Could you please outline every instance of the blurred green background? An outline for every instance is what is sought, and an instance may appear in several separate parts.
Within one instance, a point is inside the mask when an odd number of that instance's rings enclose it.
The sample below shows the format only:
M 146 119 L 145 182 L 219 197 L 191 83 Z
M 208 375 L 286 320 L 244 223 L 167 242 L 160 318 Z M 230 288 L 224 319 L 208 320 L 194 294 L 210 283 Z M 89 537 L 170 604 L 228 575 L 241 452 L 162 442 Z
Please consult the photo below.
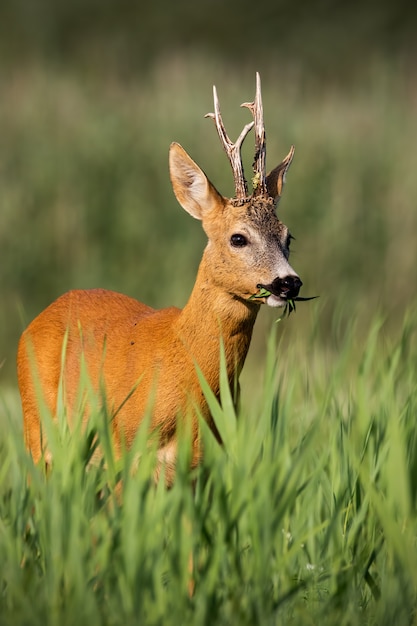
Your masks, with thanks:
M 417 22 L 412 3 L 310 1 L 186 0 L 154 2 L 95 0 L 1 0 L 0 15 L 0 384 L 15 384 L 15 349 L 22 327 L 55 298 L 70 288 L 104 287 L 124 292 L 157 307 L 184 304 L 192 286 L 205 241 L 201 227 L 178 206 L 172 192 L 168 172 L 168 148 L 171 141 L 180 142 L 226 196 L 233 194 L 232 175 L 211 122 L 202 117 L 212 109 L 212 83 L 217 85 L 226 127 L 234 140 L 249 117 L 238 105 L 254 96 L 256 69 L 262 76 L 269 168 L 276 166 L 294 142 L 297 152 L 278 214 L 296 236 L 291 261 L 304 282 L 303 295 L 320 295 L 320 300 L 298 306 L 297 314 L 283 324 L 284 344 L 303 340 L 315 328 L 315 349 L 337 348 L 337 339 L 353 319 L 360 337 L 377 311 L 386 318 L 386 333 L 395 333 L 407 308 L 415 304 L 417 252 L 417 87 L 416 80 Z M 247 369 L 252 372 L 261 364 L 265 333 L 277 317 L 278 312 L 264 309 L 260 316 Z M 253 138 L 250 134 L 243 151 L 248 179 L 253 152 Z

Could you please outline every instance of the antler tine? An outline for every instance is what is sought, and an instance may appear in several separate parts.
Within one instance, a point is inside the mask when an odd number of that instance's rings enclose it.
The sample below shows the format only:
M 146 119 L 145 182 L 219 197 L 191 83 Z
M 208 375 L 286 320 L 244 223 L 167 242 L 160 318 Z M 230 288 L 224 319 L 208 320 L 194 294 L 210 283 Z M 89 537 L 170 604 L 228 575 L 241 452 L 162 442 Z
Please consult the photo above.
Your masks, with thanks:
M 256 76 L 256 90 L 255 101 L 250 103 L 243 103 L 241 106 L 249 109 L 253 115 L 255 128 L 255 154 L 253 166 L 254 173 L 253 184 L 253 193 L 256 195 L 263 195 L 267 193 L 266 182 L 266 137 L 263 116 L 263 108 L 261 92 L 261 82 L 259 73 L 257 71 Z
M 229 138 L 226 132 L 221 115 L 219 102 L 216 87 L 213 85 L 213 96 L 215 113 L 209 113 L 204 116 L 213 119 L 222 145 L 227 155 L 231 165 L 234 176 L 236 199 L 245 199 L 248 195 L 247 183 L 244 176 L 243 166 L 240 152 L 242 144 L 246 136 L 253 126 L 255 122 L 251 122 L 245 126 L 234 144 Z

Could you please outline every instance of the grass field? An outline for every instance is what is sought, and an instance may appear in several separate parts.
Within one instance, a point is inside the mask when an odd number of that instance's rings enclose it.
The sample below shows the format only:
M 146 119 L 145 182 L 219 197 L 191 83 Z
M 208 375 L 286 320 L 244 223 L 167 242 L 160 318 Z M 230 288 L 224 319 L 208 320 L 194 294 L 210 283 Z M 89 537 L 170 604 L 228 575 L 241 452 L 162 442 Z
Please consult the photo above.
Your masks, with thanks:
M 299 305 L 296 314 L 276 325 L 277 311 L 262 310 L 242 378 L 242 414 L 236 416 L 225 388 L 221 405 L 211 408 L 226 445 L 220 449 L 205 432 L 205 462 L 193 476 L 187 470 L 188 441 L 184 432 L 176 483 L 171 491 L 152 485 L 153 452 L 147 449 L 136 473 L 129 471 L 133 456 L 147 447 L 145 429 L 133 449 L 116 463 L 109 446 L 107 416 L 97 410 L 86 434 L 68 433 L 64 424 L 50 434 L 55 466 L 48 480 L 24 451 L 19 401 L 15 383 L 15 350 L 21 328 L 56 296 L 70 288 L 107 287 L 132 295 L 153 306 L 183 305 L 192 286 L 205 241 L 200 226 L 177 206 L 169 182 L 167 155 L 170 142 L 179 140 L 224 194 L 231 194 L 232 177 L 212 124 L 202 118 L 212 107 L 211 84 L 216 83 L 228 132 L 235 139 L 249 117 L 237 107 L 254 94 L 254 71 L 204 59 L 171 56 L 142 77 L 126 79 L 116 73 L 32 64 L 0 75 L 0 137 L 0 625 L 227 625 L 350 625 L 401 626 L 417 624 L 417 438 L 415 424 L 417 404 L 416 271 L 417 124 L 415 75 L 397 64 L 365 63 L 361 78 L 317 83 L 306 67 L 257 67 L 262 76 L 269 168 L 277 164 L 294 142 L 297 151 L 278 213 L 296 237 L 290 261 L 303 280 L 302 296 L 319 295 L 321 299 Z M 106 463 L 86 471 L 94 435 L 98 435 Z M 195 593 L 188 596 L 190 553 L 195 561 Z M 248 140 L 243 154 L 248 174 L 254 148 Z M 123 500 L 117 498 L 115 485 L 122 475 Z
M 133 455 L 146 447 L 146 431 L 139 433 L 135 447 L 119 463 L 112 458 L 105 415 L 98 411 L 85 435 L 69 434 L 64 424 L 49 434 L 55 467 L 48 478 L 32 466 L 23 446 L 17 407 L 12 398 L 5 398 L 1 409 L 0 528 L 0 624 L 17 626 L 27 624 L 160 624 L 289 625 L 331 624 L 408 625 L 416 623 L 417 561 L 417 440 L 415 421 L 417 402 L 416 314 L 407 316 L 396 339 L 387 339 L 382 322 L 374 319 L 365 342 L 357 340 L 354 323 L 332 352 L 316 350 L 314 324 L 307 344 L 297 342 L 283 356 L 274 331 L 264 356 L 265 372 L 256 403 L 236 416 L 224 386 L 221 406 L 212 400 L 212 412 L 226 443 L 222 450 L 206 431 L 204 465 L 191 477 L 187 469 L 188 447 L 184 432 L 176 483 L 171 491 L 152 485 L 153 452 L 147 449 L 136 473 L 129 471 Z M 98 434 L 107 465 L 87 468 L 94 433 Z M 192 552 L 195 566 L 195 593 L 189 598 L 189 557 Z M 124 482 L 122 503 L 114 492 L 119 475 Z

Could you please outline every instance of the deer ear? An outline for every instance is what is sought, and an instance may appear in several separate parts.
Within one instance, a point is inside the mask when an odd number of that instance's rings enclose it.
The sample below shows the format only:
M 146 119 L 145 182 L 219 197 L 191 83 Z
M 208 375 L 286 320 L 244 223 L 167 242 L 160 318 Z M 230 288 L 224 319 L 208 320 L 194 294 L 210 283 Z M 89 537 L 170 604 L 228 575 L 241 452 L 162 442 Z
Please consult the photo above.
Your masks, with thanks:
M 202 219 L 208 213 L 222 202 L 222 197 L 215 188 L 197 164 L 192 160 L 184 149 L 177 143 L 172 143 L 170 148 L 169 159 L 170 176 L 174 193 L 181 206 L 191 215 L 197 219 Z
M 281 163 L 268 174 L 266 178 L 266 184 L 268 193 L 270 197 L 274 198 L 274 200 L 278 200 L 282 194 L 283 187 L 285 182 L 286 174 L 291 164 L 295 151 L 295 147 L 291 146 L 290 152 L 288 154 Z

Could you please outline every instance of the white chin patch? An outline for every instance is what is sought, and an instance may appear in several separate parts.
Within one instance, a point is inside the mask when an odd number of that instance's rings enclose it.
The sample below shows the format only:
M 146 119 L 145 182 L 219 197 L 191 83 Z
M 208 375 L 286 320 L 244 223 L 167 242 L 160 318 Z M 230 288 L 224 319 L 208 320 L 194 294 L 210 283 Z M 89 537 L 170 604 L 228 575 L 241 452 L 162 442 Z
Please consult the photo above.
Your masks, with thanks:
M 286 305 L 287 301 L 286 299 L 281 298 L 278 296 L 271 294 L 271 295 L 267 297 L 266 302 L 267 305 L 273 307 L 283 307 Z

